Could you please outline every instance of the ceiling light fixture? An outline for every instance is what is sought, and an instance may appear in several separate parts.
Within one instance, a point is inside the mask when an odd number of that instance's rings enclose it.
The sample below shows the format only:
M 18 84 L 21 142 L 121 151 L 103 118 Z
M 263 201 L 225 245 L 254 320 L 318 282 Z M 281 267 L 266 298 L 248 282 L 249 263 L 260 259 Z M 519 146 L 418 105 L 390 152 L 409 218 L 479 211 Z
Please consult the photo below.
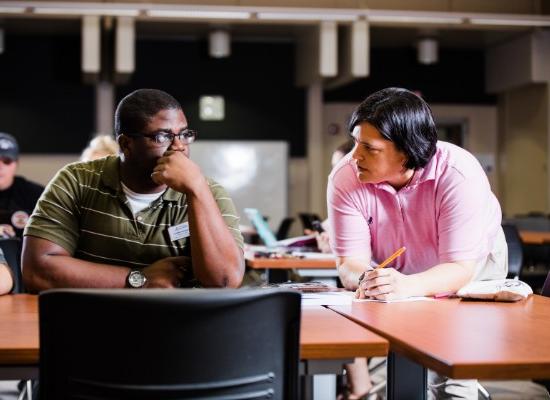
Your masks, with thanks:
M 322 13 L 313 13 L 305 12 L 301 13 L 293 12 L 257 12 L 257 18 L 261 20 L 295 21 L 353 21 L 358 19 L 358 14 L 354 13 L 346 14 Z
M 140 11 L 134 8 L 80 8 L 76 7 L 72 8 L 50 7 L 38 7 L 33 10 L 35 14 L 52 15 L 96 15 L 119 16 L 131 16 L 135 17 L 139 15 Z
M 421 38 L 417 43 L 417 60 L 420 64 L 429 65 L 434 64 L 438 62 L 438 41 L 434 38 Z
M 367 18 L 369 22 L 392 23 L 415 24 L 462 24 L 464 21 L 464 19 L 460 17 L 428 16 L 421 16 L 399 15 L 373 15 L 367 14 Z
M 23 13 L 27 10 L 26 9 L 25 7 L 16 7 L 4 6 L 0 6 L 0 14 L 18 14 Z
M 535 27 L 538 26 L 542 27 L 546 26 L 550 26 L 550 18 L 542 19 L 514 19 L 492 18 L 470 18 L 469 21 L 471 24 L 480 25 L 510 26 L 531 26 Z
M 227 30 L 217 29 L 209 33 L 209 55 L 214 58 L 224 58 L 229 56 L 231 52 L 231 44 L 230 35 Z
M 194 10 L 149 9 L 145 13 L 151 17 L 173 18 L 204 19 L 226 19 L 230 20 L 233 19 L 243 20 L 251 17 L 251 12 L 229 11 L 216 11 Z

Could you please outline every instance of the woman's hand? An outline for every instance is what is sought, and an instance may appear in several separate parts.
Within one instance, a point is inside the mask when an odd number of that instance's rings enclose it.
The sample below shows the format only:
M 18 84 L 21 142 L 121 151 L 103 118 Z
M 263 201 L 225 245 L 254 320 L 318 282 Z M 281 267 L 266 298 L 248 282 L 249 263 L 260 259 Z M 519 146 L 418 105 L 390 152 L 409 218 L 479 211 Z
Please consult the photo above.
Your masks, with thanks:
M 367 298 L 379 300 L 394 300 L 406 298 L 411 296 L 415 293 L 410 286 L 410 277 L 399 272 L 392 268 L 379 268 L 365 272 L 363 279 L 360 281 L 358 289 L 356 291 L 356 298 L 363 299 Z

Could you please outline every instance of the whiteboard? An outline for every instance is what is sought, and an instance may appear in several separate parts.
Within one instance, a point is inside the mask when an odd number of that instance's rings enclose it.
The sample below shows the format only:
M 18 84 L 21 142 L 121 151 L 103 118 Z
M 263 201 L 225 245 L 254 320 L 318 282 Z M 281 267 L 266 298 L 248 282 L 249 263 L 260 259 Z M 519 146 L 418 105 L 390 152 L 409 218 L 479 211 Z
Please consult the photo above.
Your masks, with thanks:
M 243 208 L 256 208 L 265 216 L 269 217 L 268 221 L 272 230 L 276 231 L 282 219 L 288 215 L 288 143 L 283 141 L 214 141 L 203 140 L 193 143 L 190 147 L 190 158 L 200 166 L 203 174 L 215 180 L 225 188 L 234 202 L 241 217 L 241 224 L 250 225 Z

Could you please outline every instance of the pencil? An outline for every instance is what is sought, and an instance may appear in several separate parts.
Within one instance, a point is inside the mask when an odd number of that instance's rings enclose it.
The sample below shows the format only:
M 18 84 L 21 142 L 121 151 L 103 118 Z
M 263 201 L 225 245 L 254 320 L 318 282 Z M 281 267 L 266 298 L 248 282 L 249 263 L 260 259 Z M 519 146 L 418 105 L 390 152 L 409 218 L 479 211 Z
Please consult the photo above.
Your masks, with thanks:
M 378 265 L 377 269 L 386 267 L 387 265 L 402 254 L 406 249 L 406 247 L 402 247 L 397 250 L 390 256 L 380 264 Z

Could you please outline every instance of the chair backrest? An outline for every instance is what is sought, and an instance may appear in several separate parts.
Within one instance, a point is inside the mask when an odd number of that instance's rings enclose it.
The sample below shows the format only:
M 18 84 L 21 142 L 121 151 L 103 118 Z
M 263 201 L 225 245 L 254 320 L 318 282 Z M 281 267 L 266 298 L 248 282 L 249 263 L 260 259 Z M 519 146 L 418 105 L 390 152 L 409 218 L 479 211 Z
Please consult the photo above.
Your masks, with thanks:
M 197 399 L 202 398 L 215 399 L 297 399 L 299 351 L 300 295 L 296 292 L 262 289 L 238 290 L 209 289 L 171 290 L 121 290 L 63 289 L 44 292 L 39 296 L 40 338 L 40 399 Z
M 23 287 L 21 265 L 21 240 L 15 236 L 14 238 L 0 239 L 0 248 L 1 248 L 7 263 L 13 273 L 14 279 L 13 293 L 20 293 L 24 292 Z
M 294 218 L 290 217 L 285 217 L 281 222 L 277 231 L 276 236 L 277 240 L 282 240 L 287 238 L 290 228 L 294 222 Z
M 314 230 L 314 228 L 312 222 L 315 221 L 322 221 L 318 215 L 314 213 L 309 213 L 303 212 L 298 214 L 301 222 L 303 226 L 303 229 L 307 229 Z
M 548 273 L 542 289 L 541 294 L 542 295 L 548 297 L 550 297 L 550 270 Z
M 510 278 L 519 277 L 520 275 L 523 262 L 523 250 L 521 238 L 517 229 L 514 225 L 510 224 L 503 224 L 502 226 L 506 240 L 508 248 L 508 277 Z

